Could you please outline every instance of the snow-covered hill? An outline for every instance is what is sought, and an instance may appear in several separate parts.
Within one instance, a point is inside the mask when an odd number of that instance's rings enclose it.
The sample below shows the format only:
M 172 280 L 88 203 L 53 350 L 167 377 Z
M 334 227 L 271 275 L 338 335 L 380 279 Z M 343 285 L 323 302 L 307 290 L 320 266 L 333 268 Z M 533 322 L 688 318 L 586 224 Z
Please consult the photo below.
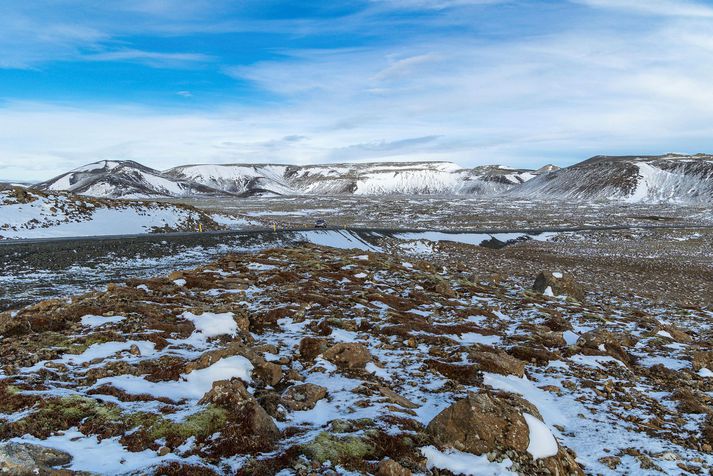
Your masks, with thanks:
M 514 169 L 496 165 L 465 168 L 450 162 L 395 162 L 310 165 L 305 166 L 270 164 L 211 164 L 179 166 L 165 171 L 154 170 L 132 161 L 102 161 L 87 165 L 35 186 L 41 190 L 64 190 L 88 196 L 122 198 L 206 196 L 335 195 L 451 195 L 508 196 L 549 200 L 610 200 L 632 202 L 658 202 L 705 203 L 713 200 L 713 156 L 669 154 L 662 156 L 597 156 L 564 169 L 549 164 L 536 170 Z
M 695 155 L 668 154 L 661 156 L 625 157 L 597 156 L 573 166 L 541 175 L 508 192 L 509 194 L 523 197 L 541 199 L 583 200 L 613 200 L 629 202 L 660 202 L 709 203 L 713 198 L 713 156 L 701 154 Z
M 36 185 L 35 188 L 48 191 L 67 191 L 88 196 L 114 198 L 139 198 L 168 196 L 173 197 L 224 194 L 220 191 L 194 182 L 180 180 L 165 175 L 161 172 L 142 165 L 133 161 L 113 161 L 104 160 L 80 167 L 47 181 Z
M 505 191 L 545 172 L 508 168 L 500 166 L 484 166 L 468 169 L 449 162 L 380 163 L 314 165 L 304 166 L 265 164 L 212 164 L 180 166 L 161 172 L 131 161 L 100 161 L 74 170 L 36 186 L 42 190 L 65 190 L 84 195 L 119 198 L 130 198 L 160 196 L 231 195 L 315 195 L 346 194 L 369 195 L 394 194 L 490 194 Z
M 187 206 L 152 202 L 132 201 L 121 201 L 83 197 L 63 192 L 45 193 L 18 188 L 0 190 L 0 239 L 25 238 L 37 238 L 145 233 L 163 231 L 197 231 L 200 224 L 204 230 L 223 228 L 213 218 L 202 212 Z

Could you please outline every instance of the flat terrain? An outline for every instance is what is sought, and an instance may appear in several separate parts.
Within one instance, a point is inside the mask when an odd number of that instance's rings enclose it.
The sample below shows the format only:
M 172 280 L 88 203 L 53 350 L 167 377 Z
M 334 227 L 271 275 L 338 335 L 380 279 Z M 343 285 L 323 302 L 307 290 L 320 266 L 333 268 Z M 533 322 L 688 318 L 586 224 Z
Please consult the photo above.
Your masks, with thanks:
M 284 229 L 312 230 L 315 218 L 324 217 L 332 227 L 406 228 L 475 230 L 556 229 L 564 227 L 635 227 L 631 229 L 558 233 L 545 239 L 519 241 L 499 250 L 464 245 L 462 238 L 451 238 L 461 244 L 444 241 L 421 244 L 419 237 L 401 238 L 392 243 L 394 233 L 377 236 L 361 232 L 378 249 L 396 248 L 412 254 L 428 253 L 431 259 L 466 263 L 480 280 L 500 275 L 527 285 L 541 269 L 555 267 L 571 271 L 584 283 L 603 292 L 627 292 L 655 299 L 694 305 L 710 305 L 713 300 L 713 236 L 710 229 L 684 227 L 713 226 L 713 211 L 694 207 L 612 204 L 551 204 L 535 202 L 497 203 L 485 200 L 437 197 L 384 197 L 379 199 L 354 197 L 304 198 L 281 197 L 217 202 L 209 200 L 192 201 L 191 204 L 208 212 L 236 216 L 229 226 L 243 230 L 263 230 L 277 220 L 279 233 L 261 232 L 237 236 L 222 235 L 148 236 L 126 239 L 88 240 L 77 242 L 55 242 L 43 245 L 0 246 L 0 263 L 5 271 L 0 278 L 0 309 L 15 308 L 44 297 L 54 297 L 88 290 L 130 277 L 146 277 L 181 267 L 193 266 L 231 251 L 247 251 L 302 241 L 304 236 Z
M 173 202 L 185 203 L 210 212 L 234 214 L 254 222 L 254 226 L 263 226 L 275 221 L 297 226 L 311 226 L 317 218 L 325 219 L 329 225 L 336 227 L 455 229 L 517 229 L 563 227 L 578 227 L 588 225 L 625 225 L 629 226 L 659 224 L 713 224 L 713 211 L 707 206 L 682 206 L 666 204 L 630 204 L 618 202 L 575 203 L 534 201 L 499 198 L 472 198 L 465 196 L 328 196 L 324 197 L 280 197 L 268 198 L 169 200 Z

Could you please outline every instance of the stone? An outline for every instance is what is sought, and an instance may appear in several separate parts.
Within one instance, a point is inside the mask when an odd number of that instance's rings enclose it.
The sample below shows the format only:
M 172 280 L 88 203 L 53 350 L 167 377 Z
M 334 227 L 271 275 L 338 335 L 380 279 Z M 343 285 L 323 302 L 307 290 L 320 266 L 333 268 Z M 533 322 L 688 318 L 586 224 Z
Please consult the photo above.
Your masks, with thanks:
M 309 337 L 305 337 L 300 341 L 299 348 L 299 354 L 302 359 L 308 361 L 312 361 L 319 355 L 324 353 L 328 348 L 327 340 L 323 338 Z
M 541 416 L 536 408 L 529 402 L 514 394 L 482 390 L 476 393 L 471 393 L 465 398 L 457 401 L 437 415 L 427 426 L 427 431 L 436 445 L 442 449 L 450 448 L 479 455 L 495 453 L 508 455 L 513 452 L 521 455 L 520 461 L 532 461 L 531 456 L 527 451 L 529 444 L 529 426 L 522 413 L 526 412 L 541 420 Z M 537 461 L 552 474 L 569 474 L 584 475 L 581 467 L 577 464 L 573 455 L 560 445 L 557 454 Z
M 411 476 L 412 472 L 397 462 L 388 458 L 384 458 L 386 459 L 381 460 L 377 468 L 376 476 Z
M 10 475 L 30 475 L 50 472 L 53 467 L 68 465 L 72 459 L 71 455 L 62 451 L 33 444 L 25 443 L 7 443 L 0 446 L 0 473 Z
M 545 294 L 548 288 L 549 288 L 554 296 L 566 295 L 580 302 L 585 302 L 585 292 L 583 287 L 577 283 L 569 273 L 546 271 L 542 271 L 536 278 L 532 288 L 534 291 Z
M 501 350 L 492 348 L 492 351 L 473 351 L 469 353 L 470 358 L 474 360 L 478 365 L 481 371 L 501 374 L 504 375 L 514 375 L 518 377 L 524 376 L 525 362 L 517 358 L 512 356 Z
M 309 383 L 303 384 L 293 385 L 284 392 L 281 398 L 281 403 L 287 408 L 293 411 L 302 411 L 312 409 L 318 401 L 326 397 L 327 393 L 327 389 L 321 386 Z
M 520 398 L 509 394 L 480 391 L 456 402 L 439 413 L 427 426 L 427 431 L 439 447 L 452 448 L 478 455 L 490 452 L 500 448 L 514 449 L 518 452 L 525 452 L 529 444 L 529 428 L 516 402 Z
M 246 452 L 261 452 L 271 449 L 279 437 L 280 432 L 272 418 L 258 402 L 256 398 L 248 392 L 241 380 L 235 378 L 230 380 L 215 381 L 209 392 L 205 394 L 199 403 L 216 405 L 228 411 L 228 423 L 222 433 L 222 437 L 216 445 L 220 452 L 235 451 L 239 448 Z
M 380 386 L 379 389 L 380 393 L 386 397 L 389 401 L 405 408 L 414 409 L 421 406 L 398 394 L 391 389 L 384 386 Z
M 342 368 L 355 369 L 363 369 L 371 359 L 371 355 L 369 351 L 364 345 L 356 343 L 338 343 L 327 350 L 324 354 L 325 359 Z

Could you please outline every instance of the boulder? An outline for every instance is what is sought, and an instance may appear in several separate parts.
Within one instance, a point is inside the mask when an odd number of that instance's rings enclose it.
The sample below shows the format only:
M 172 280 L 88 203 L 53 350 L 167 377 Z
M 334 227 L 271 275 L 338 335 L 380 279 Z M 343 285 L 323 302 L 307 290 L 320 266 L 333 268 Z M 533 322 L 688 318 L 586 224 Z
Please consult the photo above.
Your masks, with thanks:
M 327 350 L 324 354 L 325 359 L 342 368 L 355 369 L 363 369 L 371 359 L 371 355 L 369 351 L 364 345 L 356 343 L 338 343 Z
M 546 271 L 542 271 L 536 278 L 532 288 L 535 291 L 544 294 L 551 294 L 555 296 L 565 295 L 575 299 L 580 302 L 584 302 L 585 298 L 585 292 L 581 285 L 579 285 L 569 273 Z
M 586 355 L 608 355 L 617 359 L 629 366 L 635 364 L 635 358 L 626 350 L 625 346 L 629 347 L 636 344 L 636 339 L 629 335 L 621 334 L 614 334 L 603 329 L 595 329 L 580 336 L 577 341 L 577 345 L 582 353 Z
M 411 476 L 412 472 L 397 462 L 388 458 L 384 458 L 386 459 L 381 460 L 377 468 L 376 476 Z
M 536 462 L 530 452 L 530 428 L 527 418 L 533 417 L 541 422 L 542 418 L 537 409 L 527 401 L 511 393 L 482 390 L 477 393 L 471 393 L 464 399 L 457 401 L 437 415 L 427 426 L 427 431 L 436 445 L 442 449 L 450 448 L 478 455 L 492 453 L 499 455 L 508 455 L 519 462 L 523 474 L 539 474 L 544 467 L 552 474 L 584 474 L 571 452 L 557 444 L 556 452 L 549 456 L 540 457 Z
M 496 373 L 504 375 L 514 375 L 518 377 L 524 376 L 525 366 L 525 362 L 517 358 L 512 356 L 501 350 L 492 348 L 487 350 L 476 350 L 469 352 L 469 357 L 477 363 L 480 370 L 486 372 Z
M 272 418 L 248 391 L 238 378 L 233 379 L 214 382 L 212 389 L 203 396 L 199 403 L 216 405 L 228 411 L 228 421 L 216 446 L 215 452 L 219 454 L 226 454 L 240 450 L 242 452 L 261 452 L 271 450 L 281 434 Z
M 15 476 L 26 475 L 45 474 L 51 472 L 53 467 L 68 465 L 72 461 L 72 456 L 65 452 L 58 450 L 28 443 L 7 443 L 0 445 L 0 473 Z
M 327 340 L 323 338 L 309 337 L 305 337 L 300 341 L 299 348 L 299 353 L 301 358 L 306 361 L 312 361 L 319 355 L 324 353 L 328 348 Z
M 692 366 L 693 370 L 697 372 L 703 368 L 708 368 L 709 370 L 713 370 L 713 351 L 695 351 L 691 353 Z
M 510 449 L 520 452 L 525 452 L 529 444 L 529 428 L 521 413 L 520 407 L 526 406 L 531 412 L 535 411 L 530 404 L 511 394 L 482 391 L 470 394 L 465 398 L 457 401 L 437 415 L 427 426 L 427 431 L 439 447 L 451 448 L 479 455 L 497 450 Z
M 309 383 L 303 384 L 293 385 L 284 392 L 281 398 L 281 403 L 287 408 L 293 411 L 302 411 L 312 409 L 318 401 L 326 397 L 327 393 L 327 389 L 321 386 Z

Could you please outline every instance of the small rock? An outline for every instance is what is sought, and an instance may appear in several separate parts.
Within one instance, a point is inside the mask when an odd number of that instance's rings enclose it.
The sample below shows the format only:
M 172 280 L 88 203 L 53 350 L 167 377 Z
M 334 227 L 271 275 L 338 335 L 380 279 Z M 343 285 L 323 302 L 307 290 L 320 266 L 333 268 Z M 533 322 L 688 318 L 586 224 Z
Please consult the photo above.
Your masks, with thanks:
M 312 361 L 319 355 L 324 353 L 328 347 L 327 339 L 312 337 L 305 337 L 300 341 L 299 348 L 299 353 L 301 358 L 307 361 Z
M 390 401 L 405 408 L 413 409 L 421 406 L 413 402 L 398 394 L 391 389 L 384 386 L 380 386 L 379 389 L 380 393 L 386 397 Z
M 569 273 L 544 271 L 537 276 L 532 288 L 534 291 L 545 294 L 549 291 L 555 296 L 565 295 L 575 299 L 580 302 L 584 302 L 585 298 L 585 294 L 584 290 L 574 279 Z
M 381 460 L 379 464 L 377 469 L 376 476 L 410 476 L 413 474 L 409 469 L 405 468 L 397 462 L 391 459 L 386 458 Z
M 54 449 L 27 443 L 7 443 L 0 446 L 0 473 L 11 475 L 21 475 L 38 474 L 50 472 L 52 467 L 67 465 L 71 462 L 72 456 L 65 452 Z
M 329 361 L 340 367 L 352 369 L 361 368 L 362 370 L 371 359 L 371 355 L 369 351 L 364 345 L 356 343 L 338 343 L 327 350 L 324 354 L 324 358 Z
M 326 397 L 327 393 L 327 388 L 314 384 L 309 383 L 305 384 L 294 385 L 286 390 L 281 398 L 281 402 L 284 406 L 293 411 L 302 411 L 312 409 L 318 401 Z

